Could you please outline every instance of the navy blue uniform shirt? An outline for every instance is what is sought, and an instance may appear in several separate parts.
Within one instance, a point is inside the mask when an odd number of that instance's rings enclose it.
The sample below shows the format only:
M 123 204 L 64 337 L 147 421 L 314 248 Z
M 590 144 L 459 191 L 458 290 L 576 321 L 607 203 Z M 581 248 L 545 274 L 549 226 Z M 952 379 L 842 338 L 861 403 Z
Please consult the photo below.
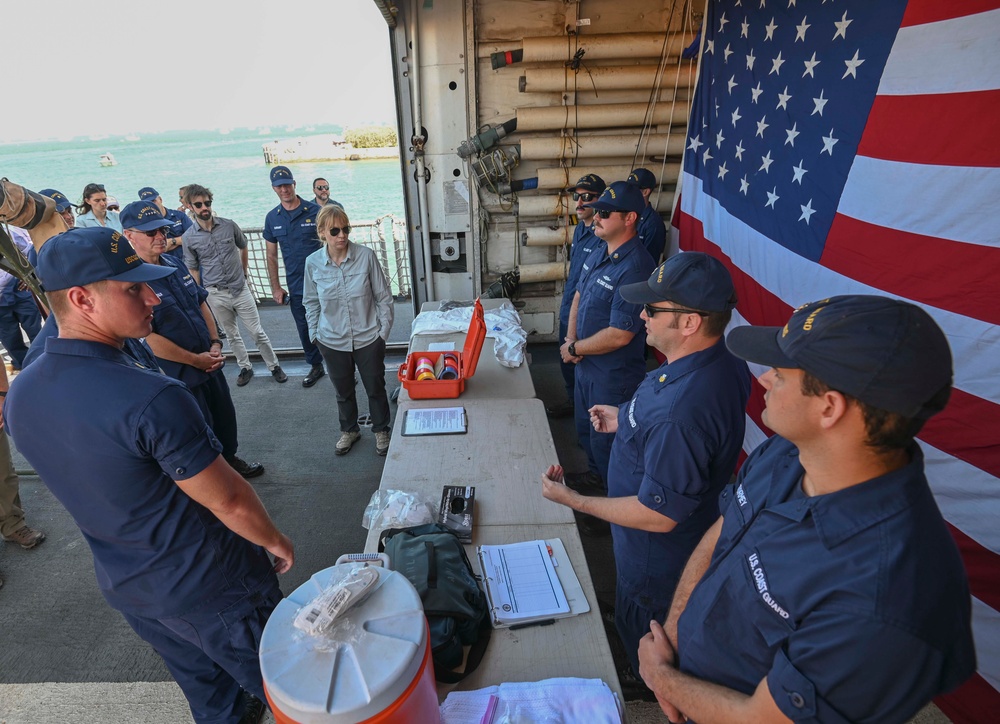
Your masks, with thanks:
M 636 236 L 623 244 L 609 256 L 606 242 L 598 245 L 584 263 L 578 287 L 580 294 L 576 323 L 577 339 L 585 339 L 610 326 L 634 333 L 633 339 L 623 347 L 609 353 L 583 357 L 576 369 L 596 378 L 616 376 L 624 380 L 633 379 L 636 386 L 645 374 L 645 326 L 639 316 L 643 306 L 626 302 L 617 291 L 619 286 L 648 280 L 655 265 L 651 257 Z
M 574 230 L 570 251 L 570 264 L 567 278 L 564 287 L 559 316 L 561 321 L 565 322 L 567 320 L 578 285 L 585 261 L 597 246 L 604 243 L 594 232 L 593 223 L 589 227 L 581 220 Z
M 193 224 L 189 217 L 184 213 L 173 209 L 167 208 L 163 218 L 173 223 L 171 226 L 166 228 L 167 236 L 179 239 Z M 183 260 L 183 249 L 180 245 L 164 253 Z
M 970 627 L 971 599 L 961 558 L 930 491 L 923 470 L 923 453 L 915 443 L 909 450 L 911 462 L 899 470 L 831 494 L 808 497 L 800 490 L 803 473 L 796 446 L 777 435 L 758 447 L 745 463 L 735 484 L 726 488 L 719 500 L 724 522 L 709 568 L 691 595 L 678 627 L 679 665 L 684 672 L 750 694 L 765 676 L 772 698 L 785 715 L 797 722 L 884 722 L 909 720 L 930 698 L 955 688 L 975 671 L 975 656 Z
M 144 339 L 125 338 L 123 351 L 142 367 L 155 371 L 160 372 L 159 364 L 151 349 Z M 46 341 L 49 337 L 59 337 L 58 323 L 54 314 L 50 314 L 43 325 L 39 333 L 32 342 L 21 366 L 26 367 L 44 353 Z
M 195 282 L 183 261 L 165 254 L 160 257 L 161 264 L 176 267 L 179 271 L 161 279 L 152 281 L 149 285 L 160 299 L 160 304 L 153 308 L 153 332 L 159 334 L 186 350 L 199 354 L 210 350 L 212 336 L 207 326 L 200 305 L 208 298 L 208 291 Z M 161 358 L 157 359 L 164 373 L 193 387 L 208 380 L 208 374 L 190 365 Z
M 280 204 L 267 214 L 263 232 L 264 239 L 270 243 L 277 243 L 280 248 L 286 272 L 286 284 L 289 294 L 302 297 L 303 289 L 305 258 L 323 246 L 317 235 L 316 218 L 321 207 L 298 196 L 300 204 L 294 211 L 287 211 Z
M 624 593 L 649 609 L 669 608 L 678 579 L 692 551 L 719 515 L 718 496 L 731 479 L 736 466 L 745 431 L 745 410 L 752 378 L 746 363 L 731 354 L 722 339 L 710 348 L 683 357 L 648 373 L 629 403 L 620 406 L 617 432 L 612 446 L 608 477 L 608 497 L 637 496 L 642 504 L 678 523 L 669 533 L 656 533 L 615 525 L 611 525 L 619 586 L 624 586 Z
M 174 482 L 196 476 L 217 458 L 221 448 L 186 386 L 161 374 L 145 370 L 115 347 L 91 341 L 49 338 L 44 354 L 13 381 L 3 414 L 15 445 L 73 517 L 91 548 L 99 587 L 109 604 L 122 611 L 154 618 L 177 615 L 201 607 L 239 580 L 251 583 L 265 579 L 273 568 L 265 551 L 228 530 L 210 511 L 191 499 Z
M 651 205 L 647 205 L 640 216 L 637 226 L 637 232 L 641 241 L 656 263 L 658 263 L 663 253 L 666 243 L 666 229 L 663 219 Z

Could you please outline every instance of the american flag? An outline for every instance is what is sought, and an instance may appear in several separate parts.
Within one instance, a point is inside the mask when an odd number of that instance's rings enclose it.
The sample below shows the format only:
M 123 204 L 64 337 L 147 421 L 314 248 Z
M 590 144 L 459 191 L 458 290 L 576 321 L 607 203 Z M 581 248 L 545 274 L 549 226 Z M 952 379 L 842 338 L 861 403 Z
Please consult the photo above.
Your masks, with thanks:
M 921 435 L 931 486 L 963 554 L 973 596 L 973 622 L 979 669 L 975 678 L 937 704 L 956 721 L 994 721 L 1000 701 L 1000 293 L 1000 0 L 710 0 L 705 17 L 700 74 L 689 124 L 678 208 L 674 216 L 682 249 L 707 251 L 723 260 L 733 274 L 739 297 L 736 324 L 781 325 L 800 304 L 836 294 L 881 293 L 922 304 L 947 333 L 955 360 L 955 388 L 948 408 L 928 423 Z M 762 390 L 756 386 L 748 411 L 747 452 L 770 434 L 761 422 Z

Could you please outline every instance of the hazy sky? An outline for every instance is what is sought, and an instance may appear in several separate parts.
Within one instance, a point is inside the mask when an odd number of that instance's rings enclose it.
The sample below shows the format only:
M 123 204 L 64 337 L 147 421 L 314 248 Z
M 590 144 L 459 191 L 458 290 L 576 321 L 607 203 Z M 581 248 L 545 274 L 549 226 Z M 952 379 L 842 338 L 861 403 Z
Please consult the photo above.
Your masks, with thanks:
M 74 0 L 5 3 L 1 46 L 7 70 L 0 110 L 0 141 L 170 130 L 275 125 L 392 123 L 395 117 L 387 26 L 371 0 L 163 0 L 150 2 L 117 0 L 84 3 Z

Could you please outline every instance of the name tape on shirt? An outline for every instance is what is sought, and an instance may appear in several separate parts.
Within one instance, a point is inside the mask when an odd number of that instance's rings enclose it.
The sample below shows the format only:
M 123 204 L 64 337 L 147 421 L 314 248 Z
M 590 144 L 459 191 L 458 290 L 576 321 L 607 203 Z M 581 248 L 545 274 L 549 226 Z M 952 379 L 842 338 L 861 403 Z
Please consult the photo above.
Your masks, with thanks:
M 754 551 L 747 556 L 747 560 L 751 575 L 754 581 L 759 594 L 766 605 L 784 619 L 790 619 L 790 614 L 774 600 L 770 592 L 766 575 L 762 565 L 761 565 L 758 553 Z

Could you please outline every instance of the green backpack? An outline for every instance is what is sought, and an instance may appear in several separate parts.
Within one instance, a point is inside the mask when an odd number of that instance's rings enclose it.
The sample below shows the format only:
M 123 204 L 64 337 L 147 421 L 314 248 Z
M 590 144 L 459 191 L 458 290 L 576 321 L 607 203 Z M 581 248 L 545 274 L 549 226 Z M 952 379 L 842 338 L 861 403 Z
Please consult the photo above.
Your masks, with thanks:
M 492 631 L 489 621 L 486 597 L 479 585 L 462 544 L 454 533 L 440 524 L 427 524 L 410 528 L 385 530 L 380 536 L 380 547 L 389 555 L 392 569 L 402 573 L 414 586 L 421 597 L 430 632 L 430 641 L 436 679 L 443 683 L 457 683 L 473 672 L 481 662 Z M 463 649 L 465 645 L 472 646 L 463 673 L 452 671 L 462 663 Z

